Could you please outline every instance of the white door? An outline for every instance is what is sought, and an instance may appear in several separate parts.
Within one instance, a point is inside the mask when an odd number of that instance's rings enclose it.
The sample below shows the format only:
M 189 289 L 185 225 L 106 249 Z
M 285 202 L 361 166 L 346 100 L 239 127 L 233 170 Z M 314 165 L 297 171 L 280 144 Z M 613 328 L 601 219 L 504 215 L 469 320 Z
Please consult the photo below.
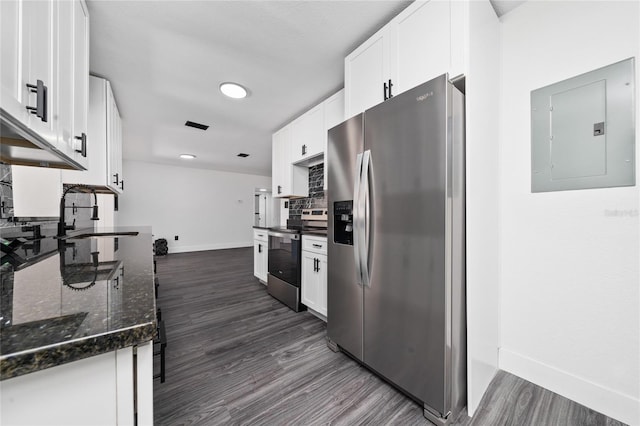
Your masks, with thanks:
M 345 117 L 349 118 L 385 100 L 385 90 L 384 85 L 390 78 L 390 67 L 387 59 L 391 34 L 385 27 L 364 43 L 357 49 L 345 58 Z
M 268 262 L 267 251 L 267 242 L 259 240 L 254 240 L 254 276 L 264 282 L 268 281 L 267 280 Z
M 14 117 L 26 124 L 27 118 L 27 111 L 23 102 L 26 91 L 23 90 L 22 75 L 21 76 L 24 40 L 20 32 L 24 23 L 22 11 L 23 7 L 23 1 L 13 0 L 2 0 L 0 4 L 0 27 L 2 31 L 0 41 L 0 46 L 2 54 L 2 60 L 0 60 L 0 97 L 2 108 Z
M 88 152 L 92 144 L 87 135 L 88 131 L 89 65 L 89 41 L 88 14 L 83 2 L 77 1 L 73 1 L 73 17 L 74 39 L 73 49 L 74 53 L 73 58 L 73 74 L 74 78 L 73 95 L 73 134 L 75 145 L 76 161 L 86 165 L 88 162 L 87 158 Z M 84 134 L 86 145 L 83 152 L 82 140 Z M 93 147 L 97 148 L 95 143 Z
M 57 46 L 54 25 L 54 2 L 50 0 L 23 1 L 23 21 L 24 25 L 23 38 L 23 83 L 22 87 L 25 104 L 32 107 L 37 107 L 37 94 L 30 91 L 26 84 L 37 86 L 38 80 L 42 81 L 46 89 L 45 103 L 46 107 L 46 120 L 33 114 L 28 114 L 27 122 L 29 127 L 35 131 L 51 144 L 58 147 L 62 152 L 71 157 L 69 148 L 58 144 L 56 128 L 56 101 L 57 91 L 54 67 L 54 47 Z
M 259 246 L 261 242 L 262 241 L 254 240 L 254 276 L 259 279 L 261 278 L 261 264 L 262 266 L 261 257 L 259 251 Z
M 313 310 L 317 311 L 317 275 L 315 270 L 317 255 L 311 252 L 304 251 L 302 252 L 301 275 L 301 302 Z
M 266 241 L 260 243 L 260 249 L 259 249 L 261 256 L 261 267 L 260 271 L 262 280 L 265 284 L 267 282 L 268 274 L 268 244 Z
M 316 280 L 317 289 L 316 298 L 316 306 L 315 310 L 319 313 L 327 317 L 327 255 L 317 255 L 318 263 L 317 261 Z
M 121 193 L 124 186 L 122 182 L 123 178 L 121 169 L 122 159 L 121 121 L 117 106 L 109 83 L 107 82 L 107 149 L 109 153 L 108 172 L 109 186 L 118 193 Z
M 291 194 L 291 157 L 290 146 L 291 128 L 288 126 L 273 134 L 273 141 L 272 164 L 272 193 L 274 197 L 280 197 Z
M 396 71 L 393 77 L 393 95 L 396 95 L 449 71 L 451 66 L 450 1 L 446 0 L 433 0 L 425 2 L 416 2 L 406 9 L 393 20 L 391 24 L 395 36 L 391 47 L 393 67 Z
M 327 181 L 329 165 L 327 161 L 327 146 L 328 140 L 327 133 L 329 129 L 341 123 L 345 120 L 345 104 L 344 106 L 345 95 L 344 88 L 325 101 L 324 110 L 324 127 L 323 140 L 324 146 L 323 150 L 324 154 L 324 176 L 323 189 L 326 190 L 328 189 Z
M 58 122 L 57 127 L 59 146 L 69 147 L 73 155 L 69 155 L 77 161 L 80 155 L 73 149 L 75 146 L 74 129 L 74 90 L 75 86 L 74 65 L 75 60 L 74 55 L 74 10 L 76 2 L 68 1 L 61 1 L 56 3 L 56 13 L 58 21 L 57 43 L 58 47 L 57 64 L 57 80 L 56 84 L 57 96 L 57 118 Z
M 307 112 L 292 123 L 292 163 L 295 163 L 306 158 L 312 157 L 321 153 L 324 147 L 324 142 L 323 138 L 324 132 L 324 110 L 322 103 Z

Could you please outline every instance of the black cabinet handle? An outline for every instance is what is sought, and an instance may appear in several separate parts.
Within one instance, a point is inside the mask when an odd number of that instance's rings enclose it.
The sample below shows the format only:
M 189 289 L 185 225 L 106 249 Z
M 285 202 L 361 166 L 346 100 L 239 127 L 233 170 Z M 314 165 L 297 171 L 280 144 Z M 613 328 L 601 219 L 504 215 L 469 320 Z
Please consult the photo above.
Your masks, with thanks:
M 36 107 L 27 106 L 26 109 L 30 111 L 30 113 L 34 114 L 44 122 L 48 122 L 47 105 L 47 88 L 44 84 L 42 80 L 37 80 L 37 85 L 28 84 L 26 85 L 30 90 L 31 93 L 36 93 L 37 99 Z
M 277 193 L 280 194 L 281 194 L 282 187 L 279 185 L 277 187 Z
M 388 99 L 387 92 L 387 83 L 385 83 L 387 82 L 383 83 L 383 99 L 386 100 Z
M 391 79 L 389 79 L 388 82 L 388 98 L 389 98 L 393 97 L 392 90 L 393 84 Z
M 122 178 L 120 181 L 120 186 L 121 190 L 124 190 L 124 181 Z
M 316 272 L 319 272 L 320 270 L 320 259 L 317 259 L 317 267 Z
M 75 150 L 76 152 L 81 153 L 82 156 L 86 158 L 87 154 L 86 149 L 86 134 L 82 132 L 81 136 L 75 136 L 75 140 L 76 139 L 81 141 L 81 148 Z
M 112 176 L 114 176 L 115 180 L 113 183 L 117 186 L 118 186 L 120 181 L 119 179 L 119 175 L 120 174 L 116 173 Z
M 322 245 L 320 244 L 314 244 L 316 243 L 312 244 L 313 247 L 318 248 L 322 248 Z
M 302 147 L 302 155 L 306 155 L 307 151 L 307 147 L 306 144 L 303 144 Z
M 258 244 L 258 252 L 261 253 L 262 253 L 262 248 L 261 244 Z

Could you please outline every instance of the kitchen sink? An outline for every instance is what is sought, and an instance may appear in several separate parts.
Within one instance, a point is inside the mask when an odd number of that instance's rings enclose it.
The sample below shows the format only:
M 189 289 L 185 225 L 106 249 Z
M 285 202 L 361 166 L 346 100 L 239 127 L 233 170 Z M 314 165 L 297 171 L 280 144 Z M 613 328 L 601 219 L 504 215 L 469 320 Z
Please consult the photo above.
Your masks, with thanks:
M 76 235 L 68 236 L 64 239 L 83 239 L 93 237 L 117 237 L 132 236 L 136 236 L 140 233 L 137 231 L 127 231 L 125 232 L 96 232 L 84 233 Z

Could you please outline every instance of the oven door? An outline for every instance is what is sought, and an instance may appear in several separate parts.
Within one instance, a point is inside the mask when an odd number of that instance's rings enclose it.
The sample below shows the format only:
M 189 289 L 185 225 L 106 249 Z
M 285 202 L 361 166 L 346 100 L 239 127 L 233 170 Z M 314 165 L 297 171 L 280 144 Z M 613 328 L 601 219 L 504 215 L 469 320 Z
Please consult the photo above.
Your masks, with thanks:
M 301 240 L 299 234 L 269 231 L 268 260 L 268 273 L 296 287 L 300 287 L 301 275 Z

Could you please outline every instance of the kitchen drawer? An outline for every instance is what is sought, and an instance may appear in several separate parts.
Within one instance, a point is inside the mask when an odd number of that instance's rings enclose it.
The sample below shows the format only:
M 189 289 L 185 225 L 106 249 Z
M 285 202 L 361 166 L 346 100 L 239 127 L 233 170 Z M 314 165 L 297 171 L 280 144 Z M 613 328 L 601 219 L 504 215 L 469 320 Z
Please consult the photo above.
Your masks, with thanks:
M 254 240 L 268 242 L 268 230 L 264 229 L 255 229 L 253 230 L 254 234 Z
M 308 251 L 320 254 L 327 254 L 327 238 L 325 237 L 312 236 L 306 235 L 302 235 L 302 251 Z

